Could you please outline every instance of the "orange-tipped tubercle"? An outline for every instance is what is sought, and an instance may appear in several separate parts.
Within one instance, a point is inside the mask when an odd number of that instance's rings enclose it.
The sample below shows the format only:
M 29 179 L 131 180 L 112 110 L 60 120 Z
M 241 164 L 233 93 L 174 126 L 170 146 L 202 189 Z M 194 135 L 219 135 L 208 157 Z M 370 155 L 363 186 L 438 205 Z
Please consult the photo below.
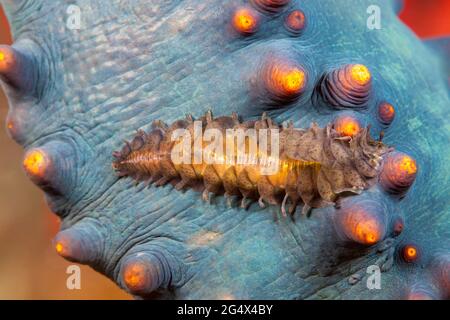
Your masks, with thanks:
M 172 277 L 170 268 L 168 262 L 164 256 L 159 251 L 154 253 L 148 252 L 143 252 L 132 254 L 130 254 L 123 259 L 121 270 L 121 280 L 124 285 L 132 294 L 145 297 L 160 287 L 167 287 Z
M 82 221 L 71 227 L 59 232 L 54 239 L 54 246 L 56 253 L 67 260 L 83 264 L 93 263 L 102 253 L 103 240 L 98 229 L 96 229 L 95 225 L 86 221 Z
M 340 237 L 345 240 L 358 243 L 362 245 L 369 246 L 373 245 L 384 239 L 387 229 L 386 216 L 384 210 L 375 201 L 369 200 L 353 203 L 344 206 L 336 212 L 335 221 L 335 227 Z
M 38 67 L 32 57 L 30 53 L 25 53 L 25 49 L 13 46 L 4 45 L 0 45 L 0 79 L 13 89 L 22 92 L 22 94 L 31 95 L 35 94 L 37 74 Z

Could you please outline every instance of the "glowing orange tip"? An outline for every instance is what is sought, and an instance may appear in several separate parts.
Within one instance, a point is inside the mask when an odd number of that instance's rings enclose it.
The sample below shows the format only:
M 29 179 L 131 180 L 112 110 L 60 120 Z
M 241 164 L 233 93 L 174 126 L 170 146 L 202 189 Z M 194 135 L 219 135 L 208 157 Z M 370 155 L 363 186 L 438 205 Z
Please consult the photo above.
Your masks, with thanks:
M 360 242 L 364 244 L 371 245 L 377 243 L 380 239 L 381 235 L 380 234 L 380 227 L 377 221 L 371 219 L 367 219 L 369 220 L 359 222 L 356 226 L 355 229 L 355 235 Z
M 363 86 L 369 83 L 371 79 L 371 74 L 367 67 L 361 64 L 357 64 L 352 66 L 350 70 L 351 78 L 358 84 Z
M 391 104 L 387 103 L 383 103 L 379 106 L 379 110 L 378 111 L 380 119 L 387 124 L 390 124 L 393 120 L 395 116 L 395 109 Z
M 12 130 L 14 127 L 13 123 L 10 121 L 7 123 L 7 128 L 10 130 Z
M 289 93 L 295 93 L 299 91 L 304 87 L 305 83 L 305 73 L 301 70 L 297 68 L 295 68 L 282 75 L 282 85 L 285 91 Z
M 354 205 L 346 209 L 339 215 L 340 226 L 348 239 L 364 245 L 368 245 L 369 246 L 379 242 L 385 236 L 386 226 L 384 220 L 377 211 L 372 211 L 371 208 L 367 208 L 359 205 Z
M 387 113 L 385 114 L 393 115 L 395 112 L 394 107 L 390 104 L 386 103 L 382 105 L 383 110 Z
M 282 65 L 278 66 L 273 66 L 270 76 L 272 85 L 275 92 L 279 92 L 283 94 L 290 95 L 295 95 L 300 93 L 305 86 L 306 82 L 306 75 L 304 71 L 297 67 L 288 67 Z
M 406 174 L 412 175 L 416 173 L 417 171 L 416 161 L 409 156 L 405 155 L 406 156 L 403 156 L 399 164 L 399 169 L 402 171 L 408 173 Z
M 257 12 L 249 8 L 240 8 L 234 13 L 233 20 L 233 25 L 235 29 L 239 32 L 246 34 L 254 33 L 257 29 L 259 20 Z
M 341 116 L 343 117 L 339 117 L 335 120 L 334 127 L 334 128 L 340 135 L 352 137 L 359 133 L 361 129 L 361 126 L 358 120 L 353 117 L 349 116 Z
M 123 279 L 128 288 L 133 290 L 134 289 L 138 289 L 146 284 L 147 280 L 147 267 L 145 264 L 141 263 L 132 263 L 128 265 L 127 265 L 123 274 Z
M 413 245 L 406 245 L 403 249 L 403 255 L 404 259 L 408 262 L 412 262 L 416 260 L 418 256 L 418 249 Z
M 4 48 L 0 48 L 0 72 L 2 72 L 6 71 L 10 69 L 12 64 L 14 60 L 13 53 L 10 47 L 1 46 Z
M 26 156 L 23 162 L 24 167 L 28 173 L 34 176 L 43 176 L 45 172 L 48 163 L 47 162 L 47 158 L 44 152 L 39 150 L 31 150 Z

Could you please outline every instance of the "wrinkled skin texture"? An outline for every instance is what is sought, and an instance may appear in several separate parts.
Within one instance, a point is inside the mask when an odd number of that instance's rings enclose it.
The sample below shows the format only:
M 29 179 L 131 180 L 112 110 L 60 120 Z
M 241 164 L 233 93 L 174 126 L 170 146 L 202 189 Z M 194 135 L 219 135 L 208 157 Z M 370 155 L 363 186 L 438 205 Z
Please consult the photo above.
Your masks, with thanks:
M 421 287 L 434 298 L 448 298 L 448 255 L 450 251 L 449 160 L 448 85 L 442 58 L 414 36 L 396 17 L 393 4 L 387 1 L 292 1 L 288 8 L 302 8 L 307 18 L 307 26 L 299 37 L 290 37 L 283 25 L 283 14 L 264 17 L 257 33 L 247 38 L 235 34 L 230 26 L 232 9 L 245 1 L 190 0 L 182 1 L 79 1 L 83 27 L 79 30 L 66 29 L 67 7 L 72 1 L 35 0 L 3 1 L 16 43 L 35 51 L 38 79 L 37 89 L 20 92 L 8 84 L 4 85 L 10 101 L 11 136 L 27 150 L 51 143 L 64 150 L 64 161 L 55 162 L 46 188 L 49 205 L 62 218 L 64 230 L 76 230 L 83 235 L 82 249 L 72 254 L 71 259 L 89 264 L 127 290 L 122 275 L 124 263 L 138 252 L 151 254 L 164 261 L 158 290 L 137 294 L 145 297 L 285 299 L 403 299 L 415 288 Z M 320 75 L 333 66 L 355 62 L 367 64 L 373 75 L 372 105 L 356 114 L 366 124 L 371 124 L 374 136 L 382 130 L 374 112 L 376 100 L 387 100 L 396 107 L 396 119 L 385 132 L 384 142 L 414 157 L 419 168 L 415 183 L 401 202 L 377 188 L 347 199 L 347 203 L 372 199 L 388 213 L 387 250 L 384 242 L 368 247 L 345 244 L 335 233 L 333 220 L 339 211 L 333 207 L 314 209 L 310 217 L 301 216 L 298 209 L 295 220 L 274 217 L 275 205 L 262 210 L 254 203 L 248 211 L 227 207 L 223 197 L 218 197 L 210 204 L 204 203 L 197 191 L 177 192 L 170 184 L 162 188 L 136 186 L 131 179 L 118 179 L 111 167 L 112 151 L 117 150 L 140 129 L 149 130 L 152 120 L 161 119 L 169 123 L 190 113 L 197 117 L 212 109 L 215 115 L 227 115 L 234 110 L 248 120 L 266 111 L 278 121 L 292 120 L 297 128 L 307 127 L 313 120 L 323 127 L 342 111 L 317 109 L 311 104 L 311 94 Z M 252 91 L 251 78 L 266 52 L 289 52 L 308 72 L 307 88 L 297 101 L 272 107 Z M 382 30 L 368 30 L 366 8 L 377 3 L 382 9 Z M 375 264 L 382 265 L 381 290 L 368 290 L 366 268 Z M 398 255 L 404 243 L 415 243 L 422 253 L 416 263 L 405 263 Z M 405 220 L 404 232 L 398 237 L 391 239 L 393 219 L 398 214 Z M 362 280 L 351 284 L 348 278 L 355 274 Z M 388 259 L 392 266 L 383 265 Z

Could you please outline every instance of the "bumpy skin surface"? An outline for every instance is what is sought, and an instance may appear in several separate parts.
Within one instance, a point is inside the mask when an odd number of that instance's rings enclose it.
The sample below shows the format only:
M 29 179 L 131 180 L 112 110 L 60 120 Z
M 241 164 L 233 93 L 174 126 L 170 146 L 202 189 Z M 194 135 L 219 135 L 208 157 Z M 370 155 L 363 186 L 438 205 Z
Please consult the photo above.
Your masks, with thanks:
M 448 74 L 442 63 L 443 58 L 416 38 L 396 17 L 393 3 L 386 1 L 292 1 L 277 14 L 262 14 L 257 32 L 246 36 L 235 33 L 230 24 L 233 10 L 248 1 L 191 0 L 181 1 L 106 1 L 2 0 L 12 27 L 16 47 L 27 55 L 25 68 L 9 74 L 5 86 L 10 101 L 9 130 L 12 138 L 29 150 L 40 147 L 51 156 L 44 171 L 31 178 L 46 191 L 50 207 L 63 219 L 62 231 L 58 237 L 62 254 L 69 259 L 88 264 L 134 294 L 145 297 L 206 298 L 343 299 L 449 298 L 450 210 L 450 175 Z M 245 118 L 258 117 L 265 110 L 278 121 L 293 120 L 295 127 L 305 127 L 315 120 L 323 127 L 343 111 L 311 103 L 314 87 L 322 75 L 335 67 L 349 63 L 363 63 L 372 71 L 373 85 L 369 106 L 354 112 L 364 124 L 371 124 L 375 135 L 382 129 L 376 115 L 377 101 L 388 101 L 396 107 L 396 119 L 386 131 L 384 141 L 415 158 L 419 168 L 414 185 L 401 201 L 377 188 L 346 200 L 340 210 L 330 207 L 314 210 L 310 217 L 297 215 L 294 223 L 289 219 L 273 219 L 272 206 L 262 210 L 253 204 L 248 211 L 227 208 L 224 198 L 217 198 L 212 205 L 204 203 L 196 191 L 176 192 L 171 185 L 161 188 L 134 186 L 132 179 L 118 179 L 111 167 L 111 152 L 118 149 L 140 129 L 149 130 L 152 120 L 163 119 L 169 123 L 189 113 L 199 116 L 211 108 L 219 116 L 235 111 Z M 307 85 L 298 99 L 273 104 L 254 82 L 265 55 L 283 54 L 301 64 L 308 75 Z M 382 213 L 386 240 L 372 246 L 359 246 L 338 233 L 340 212 L 358 204 Z M 284 28 L 284 12 L 300 7 L 308 20 L 301 34 L 294 36 Z M 382 7 L 382 30 L 368 30 L 366 9 L 371 3 Z M 79 31 L 65 28 L 69 3 L 81 7 L 82 27 Z M 368 290 L 366 267 L 379 264 L 382 270 L 381 290 Z M 420 254 L 412 263 L 400 258 L 407 244 L 414 244 Z M 148 271 L 125 283 L 129 264 Z M 392 237 L 398 216 L 404 217 L 404 230 L 399 237 Z M 434 44 L 433 48 L 445 48 L 449 41 Z

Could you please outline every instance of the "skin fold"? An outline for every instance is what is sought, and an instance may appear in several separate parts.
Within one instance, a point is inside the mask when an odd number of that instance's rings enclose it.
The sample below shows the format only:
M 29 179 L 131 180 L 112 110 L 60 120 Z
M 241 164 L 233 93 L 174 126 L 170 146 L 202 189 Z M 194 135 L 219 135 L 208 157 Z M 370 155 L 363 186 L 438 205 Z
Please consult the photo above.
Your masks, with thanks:
M 45 193 L 49 206 L 62 220 L 62 229 L 55 239 L 56 250 L 66 259 L 89 265 L 139 298 L 216 299 L 447 299 L 450 295 L 450 159 L 449 138 L 448 39 L 434 40 L 430 46 L 421 41 L 404 26 L 395 14 L 399 3 L 385 0 L 356 1 L 350 0 L 290 1 L 280 7 L 263 6 L 272 1 L 214 0 L 162 1 L 158 0 L 112 1 L 77 1 L 81 16 L 81 29 L 68 28 L 73 1 L 35 0 L 1 0 L 14 34 L 14 45 L 0 47 L 11 63 L 0 68 L 3 87 L 8 96 L 10 108 L 6 126 L 11 138 L 25 148 L 24 166 L 28 175 Z M 224 197 L 218 196 L 205 204 L 197 190 L 176 191 L 172 184 L 158 188 L 118 177 L 112 167 L 112 151 L 122 149 L 124 139 L 133 139 L 138 128 L 150 132 L 153 120 L 163 120 L 169 124 L 189 114 L 199 118 L 211 109 L 214 115 L 221 116 L 236 112 L 246 120 L 260 118 L 265 111 L 277 122 L 292 121 L 295 128 L 307 128 L 313 121 L 323 128 L 338 116 L 349 114 L 371 130 L 374 137 L 384 132 L 384 143 L 413 158 L 418 169 L 408 191 L 400 196 L 386 192 L 387 180 L 358 195 L 345 198 L 340 205 L 313 209 L 310 215 L 301 215 L 301 204 L 293 219 L 280 217 L 276 205 L 261 209 L 256 202 L 246 211 L 237 206 L 229 208 Z M 339 108 L 314 95 L 321 78 L 342 66 L 357 63 L 367 66 L 371 74 L 371 87 L 358 107 Z M 298 92 L 264 80 L 273 68 L 267 61 L 275 61 L 305 73 L 304 86 Z M 307 21 L 300 33 L 286 29 L 285 15 L 295 9 L 301 9 Z M 395 107 L 395 118 L 388 127 L 379 120 L 378 105 L 385 100 Z M 381 29 L 369 30 L 367 7 L 377 5 L 381 10 Z M 369 289 L 370 267 L 376 265 L 381 271 L 380 289 Z M 357 226 L 366 224 L 378 237 L 370 243 L 361 238 Z M 233 14 L 243 7 L 251 9 L 250 20 L 239 20 L 238 29 Z

